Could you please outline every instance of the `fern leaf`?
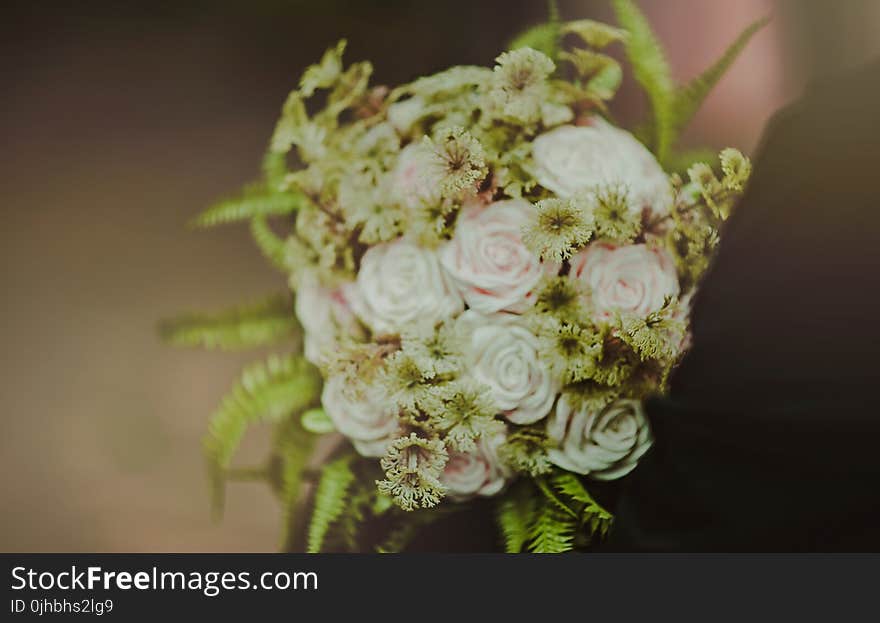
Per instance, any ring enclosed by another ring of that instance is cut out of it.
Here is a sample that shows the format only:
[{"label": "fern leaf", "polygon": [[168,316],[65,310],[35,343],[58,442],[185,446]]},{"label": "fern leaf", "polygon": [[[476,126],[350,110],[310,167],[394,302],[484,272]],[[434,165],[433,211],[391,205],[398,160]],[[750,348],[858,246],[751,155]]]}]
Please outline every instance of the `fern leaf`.
[{"label": "fern leaf", "polygon": [[308,531],[307,546],[308,553],[317,553],[321,550],[325,537],[331,526],[342,514],[344,510],[349,490],[356,477],[351,469],[351,457],[347,456],[336,460],[324,466],[315,497],[314,508]]},{"label": "fern leaf", "polygon": [[353,488],[349,493],[342,513],[331,529],[331,534],[326,537],[324,548],[329,551],[343,551],[355,553],[362,551],[363,546],[362,531],[366,517],[376,493],[375,485],[369,481],[355,481]]},{"label": "fern leaf", "polygon": [[587,490],[577,476],[569,472],[560,472],[552,477],[553,487],[563,495],[578,502],[583,505],[580,514],[582,524],[588,525],[593,533],[598,532],[604,537],[613,521],[613,515],[599,504]]},{"label": "fern leaf", "polygon": [[673,142],[674,122],[673,114],[674,88],[669,67],[661,45],[652,30],[645,16],[633,0],[612,0],[612,4],[619,23],[628,33],[626,40],[626,55],[633,68],[635,78],[645,91],[651,104],[653,118],[651,124],[653,128],[653,151],[662,164]]},{"label": "fern leaf", "polygon": [[282,507],[282,529],[280,545],[283,551],[293,551],[302,546],[296,542],[300,539],[299,513],[301,502],[301,493],[303,476],[313,449],[315,437],[305,430],[295,416],[286,420],[276,431],[274,456],[280,461],[278,479],[278,489]]},{"label": "fern leaf", "polygon": [[279,191],[288,172],[287,167],[286,154],[275,152],[269,149],[264,156],[262,163],[262,170],[266,185],[270,192]]},{"label": "fern leaf", "polygon": [[753,23],[745,29],[714,64],[687,84],[681,87],[676,91],[674,101],[674,131],[679,131],[690,121],[708,94],[730,67],[755,34],[759,31],[770,21],[767,17]]},{"label": "fern leaf", "polygon": [[250,424],[260,421],[277,421],[295,411],[307,407],[318,398],[321,382],[318,370],[297,356],[280,357],[272,356],[264,363],[257,363],[247,368],[238,383],[224,399],[212,418],[203,445],[208,468],[215,514],[222,514],[225,490],[225,476],[233,455]]},{"label": "fern leaf", "polygon": [[531,541],[529,545],[529,550],[534,553],[562,553],[573,549],[574,534],[577,528],[577,520],[560,510],[555,504],[545,503],[538,509],[534,524],[530,533]]},{"label": "fern leaf", "polygon": [[287,256],[287,248],[285,242],[274,232],[264,216],[257,216],[252,219],[250,228],[252,237],[263,255],[272,265],[283,272],[287,272],[290,268]]},{"label": "fern leaf", "polygon": [[552,59],[557,59],[559,52],[562,33],[557,4],[555,0],[548,0],[548,21],[530,28],[515,37],[508,45],[508,49],[513,50],[525,47],[529,47],[543,53]]},{"label": "fern leaf", "polygon": [[241,196],[220,201],[197,216],[189,223],[192,228],[208,228],[223,224],[246,220],[258,216],[268,216],[289,214],[299,209],[304,200],[304,196],[298,194],[267,191],[262,185],[251,185],[245,189]]},{"label": "fern leaf", "polygon": [[536,480],[535,482],[540,490],[544,495],[547,501],[556,506],[559,511],[569,515],[574,518],[579,518],[578,514],[567,504],[557,496],[545,479],[541,478]]},{"label": "fern leaf", "polygon": [[518,485],[507,495],[500,499],[496,507],[496,521],[503,537],[507,553],[520,553],[530,537],[530,527],[534,519],[536,505],[532,490],[525,481]]},{"label": "fern leaf", "polygon": [[210,349],[232,350],[265,345],[297,334],[299,329],[289,296],[285,294],[276,294],[252,304],[213,314],[191,313],[163,321],[159,327],[160,337],[174,346],[194,347],[198,346]]}]

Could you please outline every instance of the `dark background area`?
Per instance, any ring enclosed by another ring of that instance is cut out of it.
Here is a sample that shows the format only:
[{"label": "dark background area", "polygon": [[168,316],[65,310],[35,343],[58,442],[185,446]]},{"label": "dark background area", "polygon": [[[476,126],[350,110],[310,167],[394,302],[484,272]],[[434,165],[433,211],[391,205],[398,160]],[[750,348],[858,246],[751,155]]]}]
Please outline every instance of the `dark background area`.
[{"label": "dark background area", "polygon": [[[375,83],[397,83],[456,64],[489,64],[515,33],[546,16],[544,1],[284,0],[206,2],[34,2],[5,8],[0,29],[0,69],[2,73],[0,175],[3,288],[0,327],[4,349],[0,387],[0,551],[120,551],[275,550],[279,515],[268,489],[257,485],[231,485],[226,519],[211,523],[199,441],[210,413],[243,364],[261,355],[174,351],[161,345],[153,332],[158,319],[183,310],[221,308],[284,287],[284,278],[265,265],[242,227],[203,233],[185,231],[187,218],[253,177],[282,101],[305,67],[342,36],[349,38],[348,60],[372,59]],[[865,15],[877,16],[878,3],[847,3],[854,10],[834,12],[847,36],[827,41],[828,30],[807,28],[821,11],[766,0],[648,0],[642,3],[667,46],[677,76],[685,80],[706,66],[751,20],[776,12],[774,23],[758,36],[708,102],[686,137],[692,143],[753,149],[769,114],[796,93],[812,69],[826,66],[830,54],[815,53],[815,42],[836,46],[837,59],[856,62],[878,39],[855,36]],[[611,19],[606,2],[561,1],[562,17]],[[614,107],[623,120],[634,119],[643,104],[630,84]],[[241,461],[257,461],[267,447],[259,431],[247,438]]]}]

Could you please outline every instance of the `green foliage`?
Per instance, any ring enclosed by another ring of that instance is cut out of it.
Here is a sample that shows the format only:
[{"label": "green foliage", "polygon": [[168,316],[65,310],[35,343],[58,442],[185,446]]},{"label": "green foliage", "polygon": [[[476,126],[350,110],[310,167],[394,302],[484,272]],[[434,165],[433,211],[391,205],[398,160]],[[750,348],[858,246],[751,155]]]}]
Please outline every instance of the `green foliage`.
[{"label": "green foliage", "polygon": [[368,481],[364,482],[360,477],[354,483],[349,493],[342,513],[329,532],[325,539],[323,551],[338,551],[359,552],[363,551],[364,545],[361,533],[362,526],[369,513],[377,495],[375,487]]},{"label": "green foliage", "polygon": [[548,21],[530,28],[515,37],[506,47],[511,50],[528,47],[543,53],[552,59],[557,58],[560,48],[560,42],[562,34],[557,4],[555,0],[548,0]]},{"label": "green foliage", "polygon": [[295,416],[284,420],[275,430],[274,455],[278,463],[278,491],[282,507],[282,528],[280,540],[282,551],[296,551],[302,546],[296,540],[300,538],[299,518],[302,504],[301,493],[304,472],[312,452],[315,437],[304,428]]},{"label": "green foliage", "polygon": [[[286,192],[284,193],[268,190],[261,184],[248,186],[239,197],[232,198],[221,201],[199,214],[190,222],[190,226],[196,228],[207,228],[229,223],[247,220],[257,216],[261,217],[290,214],[298,210],[307,199],[303,195]],[[278,165],[276,160],[268,160],[267,164],[274,167]]]},{"label": "green foliage", "polygon": [[331,87],[338,79],[342,71],[342,59],[347,43],[344,39],[338,42],[335,47],[326,50],[320,62],[308,67],[303,74],[300,81],[300,89],[305,97],[309,97],[318,89],[326,89]]},{"label": "green foliage", "polygon": [[[634,0],[611,0],[619,23],[628,33],[626,40],[626,52],[633,69],[635,79],[643,88],[651,104],[652,117],[641,134],[648,133],[643,138],[647,139],[658,160],[664,165],[668,165],[671,152],[678,134],[694,115],[708,94],[735,60],[754,35],[767,23],[767,19],[758,20],[745,29],[714,64],[701,74],[685,85],[678,87],[674,85],[662,46],[652,31],[646,18]],[[670,168],[676,171],[686,170],[686,166],[677,163]]]},{"label": "green foliage", "polygon": [[279,237],[272,229],[265,216],[257,216],[252,219],[250,228],[252,237],[263,255],[273,266],[282,271],[286,272],[290,270],[290,263],[288,257],[288,248],[284,240]]},{"label": "green foliage", "polygon": [[653,117],[651,125],[654,133],[652,148],[659,161],[663,163],[673,142],[674,136],[674,87],[669,67],[664,53],[645,16],[633,0],[612,0],[612,5],[620,25],[627,31],[626,48],[627,57],[632,66],[635,78],[645,91],[651,103]]},{"label": "green foliage", "polygon": [[301,423],[304,429],[313,434],[326,434],[335,431],[335,427],[332,421],[322,408],[317,408],[306,411],[301,418]]},{"label": "green foliage", "polygon": [[190,347],[199,346],[210,349],[233,350],[261,346],[298,335],[300,331],[289,295],[285,294],[276,294],[252,304],[213,314],[197,313],[189,313],[161,322],[159,329],[161,337],[167,342],[173,345]]},{"label": "green foliage", "polygon": [[278,421],[296,411],[312,404],[318,398],[321,382],[318,370],[297,356],[272,356],[264,363],[258,363],[246,368],[240,380],[225,398],[212,417],[207,434],[203,442],[212,492],[213,506],[216,514],[222,513],[224,499],[226,471],[237,448],[249,425],[261,421]]},{"label": "green foliage", "polygon": [[[573,550],[576,536],[584,537],[587,543],[592,534],[598,534],[602,537],[606,536],[614,517],[598,503],[586,489],[578,477],[570,472],[557,470],[549,478],[536,480],[535,483],[543,496],[537,503],[534,521],[529,530],[529,550],[536,553],[558,553]],[[590,535],[577,534],[583,527],[588,528]]]},{"label": "green foliage", "polygon": [[264,178],[266,182],[267,189],[271,192],[282,190],[284,181],[288,173],[286,158],[286,154],[274,152],[269,148],[264,156],[262,164],[262,170]]},{"label": "green foliage", "polygon": [[675,94],[673,127],[675,132],[679,131],[688,123],[699,108],[708,94],[733,63],[754,35],[768,23],[770,19],[764,18],[754,22],[743,31],[714,64],[687,84],[680,87]]},{"label": "green foliage", "polygon": [[537,511],[535,520],[529,535],[531,540],[527,548],[534,553],[562,553],[572,550],[577,523],[573,517],[562,510],[556,505],[545,501]]},{"label": "green foliage", "polygon": [[628,35],[626,31],[597,21],[586,19],[580,19],[567,22],[562,25],[562,34],[573,34],[580,38],[588,47],[595,49],[600,50],[617,41],[624,41]]},{"label": "green foliage", "polygon": [[496,506],[496,521],[504,541],[506,553],[520,553],[532,534],[530,528],[535,518],[536,504],[533,487],[527,481],[520,481],[507,494],[500,498]]},{"label": "green foliage", "polygon": [[308,531],[307,544],[307,552],[312,553],[317,553],[321,551],[326,536],[331,527],[340,517],[345,509],[350,487],[355,480],[355,475],[351,468],[352,456],[346,456],[329,463],[322,468],[321,477],[315,496],[314,507]]},{"label": "green foliage", "polygon": [[613,521],[613,515],[596,502],[578,477],[573,473],[561,471],[557,471],[552,478],[552,485],[560,494],[581,505],[578,511],[582,525],[587,525],[592,533],[598,533],[603,537],[607,535]]}]

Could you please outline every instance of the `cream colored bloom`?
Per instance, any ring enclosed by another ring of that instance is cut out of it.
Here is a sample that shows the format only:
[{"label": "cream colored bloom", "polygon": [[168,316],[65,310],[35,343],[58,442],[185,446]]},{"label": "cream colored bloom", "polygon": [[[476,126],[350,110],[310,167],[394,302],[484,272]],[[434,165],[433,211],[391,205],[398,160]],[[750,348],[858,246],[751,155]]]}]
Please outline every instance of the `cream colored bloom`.
[{"label": "cream colored bloom", "polygon": [[673,192],[667,176],[651,153],[631,134],[608,123],[599,117],[593,117],[587,126],[564,125],[538,136],[534,141],[532,149],[536,178],[541,185],[562,197],[569,197],[606,187],[621,187],[628,191],[631,210],[641,213],[646,207],[657,216],[667,214],[672,206]]},{"label": "cream colored bloom", "polygon": [[382,456],[399,429],[398,413],[395,403],[386,396],[377,385],[362,386],[352,385],[346,376],[336,375],[326,379],[322,390],[322,405],[338,431],[351,440],[358,452],[364,456],[375,457]]},{"label": "cream colored bloom", "polygon": [[363,256],[356,282],[347,288],[345,292],[355,313],[376,334],[396,334],[419,323],[438,322],[458,315],[464,308],[462,299],[448,276],[441,267],[435,251],[420,247],[404,239],[372,246]]},{"label": "cream colored bloom", "polygon": [[531,424],[544,418],[551,410],[559,387],[541,356],[538,340],[532,332],[524,326],[520,317],[512,314],[502,313],[484,315],[469,309],[458,319],[456,326],[461,335],[468,373],[481,384],[487,387],[491,398],[507,419],[515,424]]},{"label": "cream colored bloom", "polygon": [[548,451],[548,459],[558,467],[599,480],[612,480],[622,477],[634,469],[641,456],[649,449],[652,439],[641,403],[635,400],[617,400],[599,411],[582,406],[575,408],[570,397],[564,393],[559,400],[554,414],[548,421],[548,437],[557,446]]}]

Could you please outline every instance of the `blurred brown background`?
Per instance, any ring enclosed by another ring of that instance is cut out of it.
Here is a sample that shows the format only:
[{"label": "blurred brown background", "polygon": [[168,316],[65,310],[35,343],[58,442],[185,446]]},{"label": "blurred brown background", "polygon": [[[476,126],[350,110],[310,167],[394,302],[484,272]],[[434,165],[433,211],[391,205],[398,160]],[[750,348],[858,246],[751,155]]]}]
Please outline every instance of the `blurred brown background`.
[{"label": "blurred brown background", "polygon": [[[186,309],[219,308],[283,287],[284,279],[265,265],[242,227],[197,234],[183,229],[188,217],[257,174],[259,160],[281,104],[303,67],[343,35],[350,40],[348,60],[373,59],[376,82],[395,83],[457,63],[490,64],[515,32],[545,17],[544,1],[252,0],[130,3],[31,3],[6,10],[0,30],[0,65],[3,83],[0,164],[4,290],[0,327],[4,349],[0,380],[0,551],[274,551],[280,516],[268,490],[260,485],[231,484],[226,518],[217,525],[210,518],[199,442],[210,413],[243,364],[260,356],[181,351],[163,347],[155,337],[156,320]],[[768,115],[798,92],[809,75],[877,53],[879,4],[870,0],[844,2],[749,0],[643,0],[680,79],[691,77],[716,57],[744,26],[762,15],[775,14],[774,23],[758,36],[708,102],[686,137],[689,142],[754,149]],[[560,3],[563,17],[611,18],[605,1],[571,0]],[[259,430],[248,437],[241,461],[258,461],[266,447]],[[641,108],[634,89],[623,91],[617,110],[630,119]]]}]

